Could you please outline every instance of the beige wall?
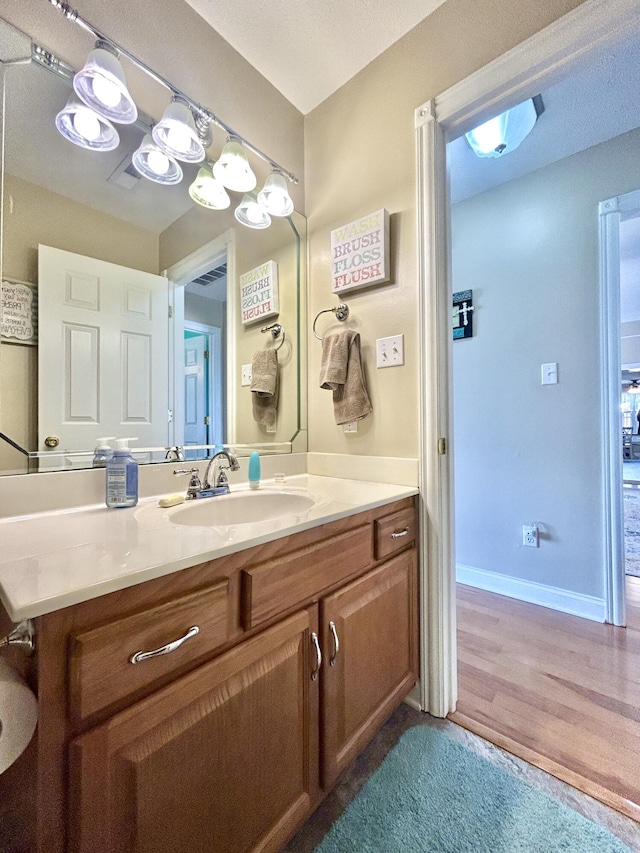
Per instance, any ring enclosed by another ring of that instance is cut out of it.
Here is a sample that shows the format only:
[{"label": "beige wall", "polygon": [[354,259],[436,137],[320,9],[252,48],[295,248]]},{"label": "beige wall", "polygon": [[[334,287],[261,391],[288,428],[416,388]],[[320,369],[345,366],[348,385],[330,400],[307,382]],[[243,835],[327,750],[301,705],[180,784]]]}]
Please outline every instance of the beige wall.
[{"label": "beige wall", "polygon": [[[309,323],[321,309],[337,304],[330,287],[330,230],[384,206],[391,214],[392,283],[343,294],[352,311],[348,325],[360,331],[373,414],[360,422],[357,435],[345,434],[333,421],[330,392],[318,389],[321,344],[310,336],[309,351],[309,447],[310,451],[417,457],[418,453],[418,328],[417,257],[415,207],[416,188],[413,110],[580,4],[580,0],[543,0],[518,4],[517,15],[510,0],[449,0],[305,118],[306,197],[310,242]],[[398,333],[405,333],[405,367],[375,369],[375,339]],[[328,314],[317,323],[321,332],[339,329]]]}]

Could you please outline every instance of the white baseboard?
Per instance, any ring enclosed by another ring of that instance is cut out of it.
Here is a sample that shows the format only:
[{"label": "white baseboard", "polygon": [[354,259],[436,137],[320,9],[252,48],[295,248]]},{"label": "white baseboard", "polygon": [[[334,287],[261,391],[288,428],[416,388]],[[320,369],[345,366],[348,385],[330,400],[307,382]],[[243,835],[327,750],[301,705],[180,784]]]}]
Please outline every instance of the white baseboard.
[{"label": "white baseboard", "polygon": [[420,682],[418,681],[414,686],[406,697],[405,696],[404,702],[414,709],[419,711],[423,710],[420,699]]},{"label": "white baseboard", "polygon": [[456,579],[459,583],[573,615],[599,622],[605,622],[605,599],[598,598],[497,573],[490,572],[466,565],[456,564]]}]

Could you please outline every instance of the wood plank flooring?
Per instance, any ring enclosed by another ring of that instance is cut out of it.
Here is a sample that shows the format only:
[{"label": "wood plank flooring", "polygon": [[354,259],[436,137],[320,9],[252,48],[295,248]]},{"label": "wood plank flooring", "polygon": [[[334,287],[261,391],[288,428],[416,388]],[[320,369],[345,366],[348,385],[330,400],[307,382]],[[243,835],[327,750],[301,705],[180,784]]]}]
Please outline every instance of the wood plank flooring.
[{"label": "wood plank flooring", "polygon": [[627,628],[601,624],[462,585],[457,588],[459,698],[456,712],[449,717],[454,721],[640,822],[640,579],[627,577]]}]

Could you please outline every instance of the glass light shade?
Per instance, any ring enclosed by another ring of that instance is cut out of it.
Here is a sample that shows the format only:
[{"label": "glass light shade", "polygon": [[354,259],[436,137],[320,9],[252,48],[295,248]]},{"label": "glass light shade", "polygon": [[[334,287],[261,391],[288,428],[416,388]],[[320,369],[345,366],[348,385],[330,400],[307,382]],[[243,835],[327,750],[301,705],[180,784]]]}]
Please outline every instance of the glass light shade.
[{"label": "glass light shade", "polygon": [[55,121],[57,129],[67,139],[77,145],[88,150],[107,151],[115,149],[119,143],[119,136],[116,130],[108,120],[99,115],[72,94],[69,98],[65,107],[57,115]]},{"label": "glass light shade", "polygon": [[234,212],[235,218],[242,224],[248,227],[256,229],[263,229],[269,227],[271,223],[271,218],[269,214],[259,201],[254,193],[245,193],[241,203]]},{"label": "glass light shade", "polygon": [[223,185],[213,176],[210,165],[202,165],[199,170],[196,178],[189,188],[189,195],[195,202],[209,209],[220,210],[228,208],[230,204],[230,198]]},{"label": "glass light shade", "polygon": [[249,192],[255,188],[257,180],[249,164],[242,144],[231,137],[224,147],[218,160],[213,167],[213,174],[226,188],[239,192]]},{"label": "glass light shade", "polygon": [[630,394],[640,394],[640,384],[638,384],[638,382],[634,380],[630,386],[626,389],[626,392]]},{"label": "glass light shade", "polygon": [[267,180],[262,190],[258,193],[257,200],[262,204],[269,214],[282,217],[290,215],[294,208],[293,202],[289,194],[284,176],[279,171],[273,171]]},{"label": "glass light shade", "polygon": [[96,47],[89,55],[83,68],[74,75],[73,85],[77,95],[84,103],[106,119],[123,124],[135,123],[138,114],[136,106],[128,91],[122,67],[117,57],[111,52],[103,47]]},{"label": "glass light shade", "polygon": [[177,184],[182,180],[183,174],[182,169],[175,159],[164,152],[154,143],[150,135],[146,134],[140,146],[132,155],[132,162],[137,171],[146,178],[157,183],[167,185]]},{"label": "glass light shade", "polygon": [[465,135],[472,149],[477,156],[483,158],[497,158],[516,149],[531,131],[534,126],[538,116],[534,101],[530,99],[489,120]]},{"label": "glass light shade", "polygon": [[197,133],[193,116],[188,106],[180,100],[174,100],[166,109],[160,122],[153,127],[152,136],[155,143],[168,155],[185,162],[201,162],[205,156],[205,151]]}]

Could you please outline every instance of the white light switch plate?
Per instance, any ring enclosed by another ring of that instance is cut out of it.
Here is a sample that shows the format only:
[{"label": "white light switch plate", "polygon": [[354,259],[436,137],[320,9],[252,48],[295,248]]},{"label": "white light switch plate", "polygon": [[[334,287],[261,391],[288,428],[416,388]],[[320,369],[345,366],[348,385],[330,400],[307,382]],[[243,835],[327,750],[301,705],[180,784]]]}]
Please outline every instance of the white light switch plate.
[{"label": "white light switch plate", "polygon": [[347,423],[343,424],[343,433],[357,433],[357,421]]},{"label": "white light switch plate", "polygon": [[241,368],[241,386],[250,386],[252,379],[252,364],[250,363],[248,364],[243,364]]},{"label": "white light switch plate", "polygon": [[556,363],[541,364],[541,384],[543,385],[558,384],[558,364]]},{"label": "white light switch plate", "polygon": [[401,334],[376,340],[377,367],[380,368],[386,367],[399,366],[404,364],[404,336]]}]

